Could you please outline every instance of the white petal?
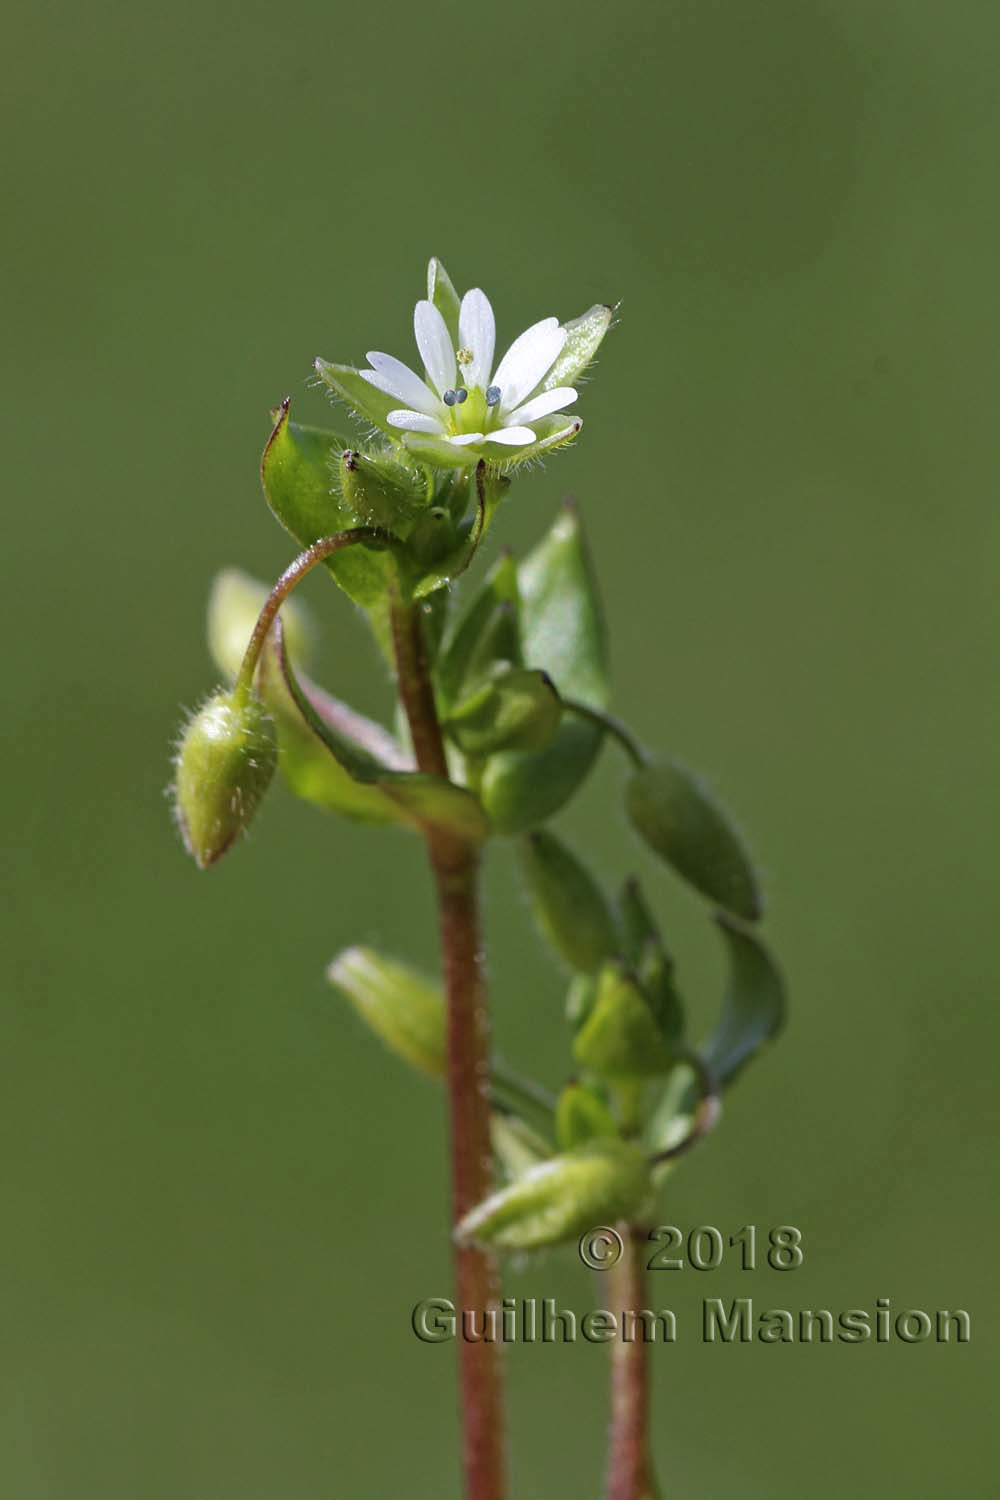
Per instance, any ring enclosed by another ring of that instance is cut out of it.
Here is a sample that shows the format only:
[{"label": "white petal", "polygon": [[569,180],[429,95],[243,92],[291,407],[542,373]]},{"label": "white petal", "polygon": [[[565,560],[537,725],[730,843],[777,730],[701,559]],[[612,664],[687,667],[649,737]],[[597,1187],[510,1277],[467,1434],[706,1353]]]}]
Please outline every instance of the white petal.
[{"label": "white petal", "polygon": [[535,441],[535,431],[525,426],[512,426],[498,429],[488,434],[487,440],[509,446],[518,446],[527,444]]},{"label": "white petal", "polygon": [[489,382],[495,347],[495,320],[491,304],[483,292],[477,288],[467,292],[462,300],[459,319],[459,340],[461,348],[470,350],[474,356],[471,363],[463,367],[463,377],[466,384],[486,388]]},{"label": "white petal", "polygon": [[482,433],[475,432],[462,434],[450,437],[448,440],[453,446],[466,446],[470,444],[481,442],[484,436]]},{"label": "white petal", "polygon": [[414,332],[420,354],[431,380],[440,395],[456,384],[456,360],[451,338],[442,314],[432,302],[425,299],[417,302],[414,313]]},{"label": "white petal", "polygon": [[513,411],[504,421],[505,426],[530,423],[572,404],[577,398],[577,392],[572,387],[557,387],[531,399]]},{"label": "white petal", "polygon": [[502,412],[510,412],[529,395],[542,379],[561,351],[567,336],[566,330],[560,326],[556,318],[550,317],[534,325],[519,336],[504,356],[493,377],[492,383],[500,387]]},{"label": "white petal", "polygon": [[388,412],[386,419],[387,425],[409,431],[441,435],[444,431],[443,424],[435,417],[422,413],[405,409],[398,409]]},{"label": "white petal", "polygon": [[375,370],[361,372],[364,378],[378,389],[405,402],[411,407],[430,415],[438,412],[440,403],[436,395],[416,373],[401,361],[390,355],[376,351],[370,351],[367,356]]}]

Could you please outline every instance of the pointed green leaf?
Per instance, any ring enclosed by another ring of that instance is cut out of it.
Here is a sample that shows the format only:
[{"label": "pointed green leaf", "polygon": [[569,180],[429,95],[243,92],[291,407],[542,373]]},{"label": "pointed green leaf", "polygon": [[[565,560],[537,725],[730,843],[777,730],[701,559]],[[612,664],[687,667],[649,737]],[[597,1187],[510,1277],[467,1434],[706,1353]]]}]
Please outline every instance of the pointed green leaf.
[{"label": "pointed green leaf", "polygon": [[740,836],[726,813],[715,803],[697,777],[674,762],[659,761],[633,771],[626,788],[626,807],[631,823],[648,845],[704,896],[745,920],[758,920],[762,914],[762,898],[757,874]]},{"label": "pointed green leaf", "polygon": [[540,390],[545,391],[563,386],[574,386],[578,378],[592,361],[613,320],[614,308],[605,304],[597,304],[580,316],[565,324],[567,338],[561,353],[543,381]]},{"label": "pointed green leaf", "polygon": [[[610,694],[605,629],[595,581],[576,508],[570,504],[562,512],[546,538],[519,568],[522,643],[525,663],[549,672],[561,697],[576,699],[596,708],[605,708]],[[490,758],[483,778],[482,797],[496,831],[509,834],[526,831],[549,819],[573,794],[591,769],[600,748],[603,733],[594,724],[566,716],[553,743],[545,750],[533,753],[513,752]]]},{"label": "pointed green leaf", "polygon": [[705,1062],[723,1087],[728,1086],[759,1049],[776,1036],[784,1023],[786,1008],[785,987],[781,973],[766,947],[755,933],[724,913],[717,913],[716,920],[728,950],[730,973],[722,1012],[719,1022],[702,1049]]},{"label": "pointed green leaf", "polygon": [[574,1038],[573,1055],[578,1064],[606,1076],[623,1079],[653,1076],[670,1070],[674,1060],[647,1001],[633,978],[619,965],[609,964],[601,971],[595,1003]]},{"label": "pointed green leaf", "polygon": [[[261,461],[261,475],[265,496],[273,513],[303,548],[324,537],[358,524],[358,519],[342,498],[333,492],[334,467],[338,464],[347,443],[337,434],[291,422],[289,416],[290,400],[283,401]],[[383,604],[394,565],[390,553],[358,544],[332,555],[325,564],[345,592],[358,604],[371,609]]]},{"label": "pointed green leaf", "polygon": [[445,1071],[445,1018],[443,998],[440,989],[410,967],[387,957],[368,947],[354,946],[344,950],[329,964],[326,974],[328,981],[349,1001],[360,1016],[391,1051],[415,1068],[436,1079],[443,1078]]},{"label": "pointed green leaf", "polygon": [[427,280],[427,298],[436,306],[443,316],[454,346],[459,347],[459,326],[460,298],[442,262],[436,257],[431,257],[428,267]]},{"label": "pointed green leaf", "polygon": [[522,840],[519,847],[522,867],[537,924],[558,955],[573,969],[581,973],[594,974],[619,951],[620,942],[613,910],[592,875],[568,846],[548,831],[537,831]]},{"label": "pointed green leaf", "polygon": [[489,823],[478,801],[469,791],[439,777],[423,773],[389,769],[323,719],[302,689],[283,646],[279,621],[275,628],[275,646],[286,686],[307,725],[348,775],[359,784],[375,788],[399,808],[407,820],[423,828],[430,826],[447,831],[469,842],[480,842],[489,835]]},{"label": "pointed green leaf", "polygon": [[556,1138],[561,1151],[567,1151],[594,1139],[616,1139],[619,1133],[615,1120],[606,1103],[595,1090],[577,1083],[570,1083],[559,1096],[556,1112]]}]

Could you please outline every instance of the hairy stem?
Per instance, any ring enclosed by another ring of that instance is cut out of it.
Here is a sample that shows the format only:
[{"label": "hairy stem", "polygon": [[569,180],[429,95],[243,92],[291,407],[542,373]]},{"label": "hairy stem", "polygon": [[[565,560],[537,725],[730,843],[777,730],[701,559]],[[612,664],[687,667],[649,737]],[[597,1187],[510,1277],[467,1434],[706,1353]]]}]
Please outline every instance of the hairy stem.
[{"label": "hairy stem", "polygon": [[[453,1225],[486,1196],[492,1188],[489,1086],[489,1038],[479,916],[479,848],[440,830],[428,832],[428,847],[437,893],[447,1017],[448,1089],[450,1117]],[[502,1386],[499,1344],[460,1337],[459,1346],[463,1460],[467,1500],[502,1500],[505,1491]],[[399,693],[407,716],[418,769],[447,778],[448,770],[429,670],[419,607],[397,601],[391,614]],[[500,1307],[499,1280],[494,1259],[477,1248],[455,1248],[455,1261],[459,1330],[465,1313],[471,1313],[481,1333],[487,1310]]]},{"label": "hairy stem", "polygon": [[617,1335],[610,1345],[611,1365],[611,1408],[606,1500],[658,1500],[659,1495],[649,1445],[650,1370],[642,1321],[633,1315],[645,1306],[648,1241],[646,1231],[623,1221],[616,1226],[624,1247],[622,1257],[610,1273],[611,1291],[610,1308],[617,1320]]}]

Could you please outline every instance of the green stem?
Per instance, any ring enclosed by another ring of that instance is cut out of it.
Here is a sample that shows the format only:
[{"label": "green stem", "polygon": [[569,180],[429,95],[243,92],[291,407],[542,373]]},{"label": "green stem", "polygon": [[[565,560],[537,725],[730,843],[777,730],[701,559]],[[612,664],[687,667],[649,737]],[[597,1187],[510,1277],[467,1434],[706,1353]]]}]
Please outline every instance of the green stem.
[{"label": "green stem", "polygon": [[639,742],[625,724],[614,716],[573,699],[562,699],[564,710],[590,722],[615,738],[636,766],[642,769],[647,763],[647,756]]},{"label": "green stem", "polygon": [[[450,1117],[453,1225],[486,1197],[492,1188],[489,1083],[489,1037],[478,895],[479,849],[453,834],[431,828],[426,837],[437,894],[447,1017],[447,1087]],[[459,1338],[463,1462],[466,1500],[502,1500],[505,1492],[502,1381],[499,1344]],[[448,768],[434,697],[420,613],[412,604],[397,599],[392,608],[391,621],[400,697],[406,713],[418,769],[447,778]],[[487,1311],[500,1309],[499,1279],[494,1258],[476,1247],[455,1248],[455,1261],[459,1327],[464,1312],[472,1312],[480,1329]]]}]

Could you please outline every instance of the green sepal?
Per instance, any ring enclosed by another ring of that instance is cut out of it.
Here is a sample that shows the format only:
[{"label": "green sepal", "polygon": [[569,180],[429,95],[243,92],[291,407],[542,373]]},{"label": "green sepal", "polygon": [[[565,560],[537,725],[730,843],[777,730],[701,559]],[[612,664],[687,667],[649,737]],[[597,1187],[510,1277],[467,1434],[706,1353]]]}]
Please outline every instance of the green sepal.
[{"label": "green sepal", "polygon": [[[321,538],[358,524],[358,519],[342,496],[334,493],[333,480],[347,441],[335,433],[294,423],[289,418],[290,398],[285,398],[277,412],[275,424],[261,459],[261,475],[266,501],[279,521],[304,548]],[[390,552],[358,544],[334,554],[324,563],[346,594],[362,607],[372,610],[384,604],[394,566]]]},{"label": "green sepal", "polygon": [[[521,637],[525,664],[548,672],[561,696],[600,709],[606,706],[610,693],[605,628],[596,586],[577,510],[568,504],[542,542],[518,569]],[[566,715],[552,744],[542,752],[502,754],[488,761],[480,793],[496,831],[507,834],[523,832],[542,824],[570,799],[591,769],[601,746],[602,730],[588,721]]]},{"label": "green sepal", "polygon": [[696,776],[672,762],[658,760],[632,772],[626,788],[625,803],[630,822],[646,843],[692,886],[711,901],[745,920],[754,921],[762,916],[762,899],[758,877],[742,840],[727,814],[714,802]]},{"label": "green sepal", "polygon": [[212,695],[187,723],[177,750],[173,790],[176,819],[188,851],[201,869],[214,865],[247,828],[273,776],[279,756],[275,723],[258,697],[233,690],[221,690]]},{"label": "green sepal", "polygon": [[784,1023],[786,1012],[786,994],[782,973],[757,933],[721,911],[715,919],[728,951],[729,977],[720,1019],[701,1049],[706,1065],[723,1089],[729,1085],[758,1051],[778,1034]]},{"label": "green sepal", "polygon": [[387,418],[389,412],[399,407],[399,399],[381,391],[364,378],[359,370],[351,366],[328,362],[318,357],[314,362],[317,373],[330,390],[363,418],[389,436],[398,437],[399,433],[388,425]]},{"label": "green sepal", "polygon": [[490,454],[491,461],[501,463],[505,471],[536,460],[553,451],[574,441],[582,429],[583,423],[580,417],[564,412],[560,412],[532,421],[531,426],[536,435],[536,442],[523,448],[507,450],[509,455],[499,459]]},{"label": "green sepal", "polygon": [[568,1151],[591,1140],[604,1139],[617,1139],[619,1134],[615,1119],[603,1098],[592,1088],[573,1082],[564,1088],[557,1102],[555,1122],[557,1143],[561,1151]]},{"label": "green sepal", "polygon": [[425,830],[431,827],[451,833],[470,843],[482,842],[490,834],[489,823],[477,799],[467,790],[437,776],[415,771],[401,771],[388,768],[325,721],[299,683],[283,646],[279,624],[275,630],[275,645],[285,683],[305,722],[345,772],[359,785],[375,787],[398,807],[404,819]]},{"label": "green sepal", "polygon": [[[517,641],[517,656],[507,658],[521,663],[517,569],[510,552],[504,552],[488,572],[481,587],[457,622],[443,648],[437,667],[437,684],[444,702],[450,704],[456,701],[465,687],[473,682],[481,669],[482,642],[492,638],[496,629],[494,619],[505,607],[513,613],[512,631]],[[489,660],[496,660],[496,654],[491,650]]]},{"label": "green sepal", "polygon": [[567,336],[563,349],[538,389],[542,392],[564,386],[574,386],[579,377],[593,360],[612,323],[615,308],[605,304],[596,304],[578,317],[564,324]]},{"label": "green sepal", "polygon": [[553,1155],[552,1147],[518,1116],[494,1110],[490,1122],[490,1133],[492,1148],[508,1180],[514,1181]]},{"label": "green sepal", "polygon": [[520,841],[520,857],[536,922],[551,946],[572,970],[587,974],[595,973],[621,950],[614,912],[596,881],[574,852],[551,832],[539,830]]},{"label": "green sepal", "polygon": [[562,717],[562,704],[546,673],[517,667],[503,667],[458,703],[441,725],[445,733],[463,754],[475,760],[501,751],[541,749],[553,739]]},{"label": "green sepal", "polygon": [[326,978],[350,1003],[371,1029],[393,1053],[418,1070],[435,1079],[443,1078],[445,1071],[445,1019],[443,998],[440,989],[408,966],[384,956],[369,947],[355,946],[344,950],[328,965]]},{"label": "green sepal", "polygon": [[590,1142],[539,1164],[471,1210],[455,1229],[455,1240],[461,1245],[478,1243],[506,1250],[535,1250],[574,1239],[588,1229],[634,1215],[648,1200],[652,1187],[650,1169],[642,1149],[633,1143],[603,1140]]},{"label": "green sepal", "polygon": [[600,975],[595,1003],[573,1039],[573,1056],[578,1064],[604,1076],[620,1079],[651,1077],[667,1072],[673,1065],[674,1059],[649,1004],[635,980],[621,965],[612,963],[605,966]]},{"label": "green sepal", "polygon": [[427,278],[427,297],[442,315],[455,348],[459,347],[459,334],[460,298],[442,262],[436,257],[431,257],[428,265]]}]

